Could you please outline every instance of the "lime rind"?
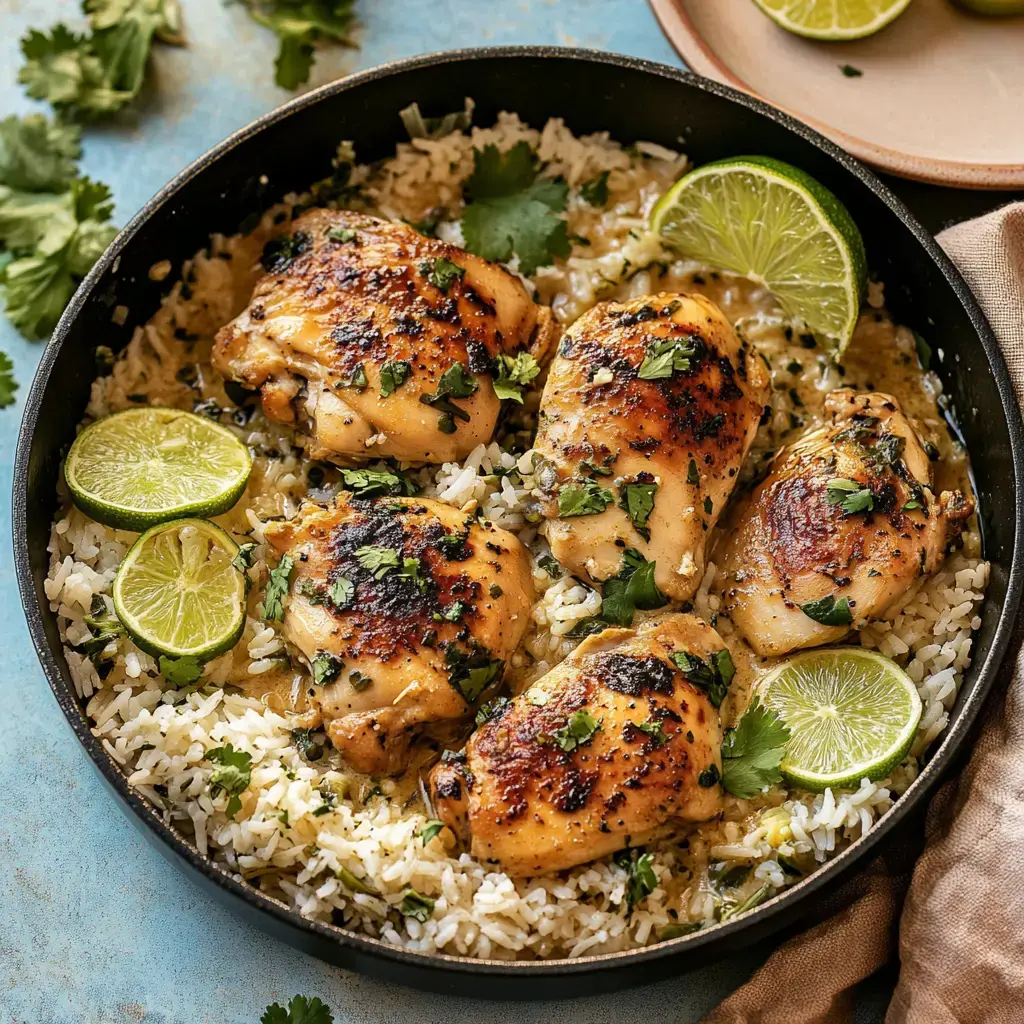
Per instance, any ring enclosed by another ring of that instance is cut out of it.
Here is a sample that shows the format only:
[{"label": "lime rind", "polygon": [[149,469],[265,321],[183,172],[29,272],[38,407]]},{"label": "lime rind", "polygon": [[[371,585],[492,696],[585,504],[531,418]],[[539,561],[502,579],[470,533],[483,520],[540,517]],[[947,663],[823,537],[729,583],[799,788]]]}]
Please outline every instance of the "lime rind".
[{"label": "lime rind", "polygon": [[772,671],[757,687],[762,703],[778,713],[792,733],[780,769],[789,784],[815,792],[854,787],[864,778],[876,781],[889,775],[905,758],[915,738],[923,707],[916,685],[894,662],[875,652],[849,647],[817,650],[794,656]]},{"label": "lime rind", "polygon": [[906,10],[912,0],[833,0],[829,3],[822,3],[818,0],[753,0],[759,9],[784,29],[806,38],[829,41],[854,40],[872,35],[888,25]]},{"label": "lime rind", "polygon": [[862,238],[850,214],[836,196],[803,170],[769,157],[743,156],[706,164],[686,174],[660,199],[651,214],[651,227],[669,247],[694,260],[749,277],[766,285],[787,313],[803,321],[835,358],[842,354],[853,334],[867,277],[867,260]]},{"label": "lime rind", "polygon": [[112,591],[115,612],[131,639],[143,650],[156,657],[163,655],[174,658],[193,657],[205,661],[232,648],[243,634],[246,612],[245,576],[233,563],[239,549],[230,536],[216,524],[200,519],[186,518],[154,526],[140,536],[119,567]]},{"label": "lime rind", "polygon": [[234,506],[244,491],[252,467],[247,447],[228,429],[204,417],[175,409],[148,407],[114,413],[85,428],[74,441],[64,465],[65,477],[75,505],[92,518],[111,527],[140,531],[158,523],[183,517],[220,515]]}]

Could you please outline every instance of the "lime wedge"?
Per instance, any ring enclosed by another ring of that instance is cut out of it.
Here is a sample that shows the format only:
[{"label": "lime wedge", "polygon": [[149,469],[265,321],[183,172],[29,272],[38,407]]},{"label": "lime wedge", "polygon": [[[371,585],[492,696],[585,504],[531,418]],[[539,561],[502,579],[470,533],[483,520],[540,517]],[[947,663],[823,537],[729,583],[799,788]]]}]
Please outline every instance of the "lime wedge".
[{"label": "lime wedge", "polygon": [[244,628],[246,609],[245,573],[232,563],[240,549],[226,532],[206,519],[182,519],[152,527],[137,540],[118,569],[112,592],[115,611],[126,631],[139,647],[152,655],[207,660],[230,649],[237,642]]},{"label": "lime wedge", "polygon": [[148,407],[117,412],[85,428],[72,445],[64,465],[65,475],[74,503],[89,516],[111,527],[140,531],[160,522],[187,516],[213,516],[229,510],[243,493],[252,466],[248,449],[230,430],[206,418],[176,409]]},{"label": "lime wedge", "polygon": [[805,37],[823,40],[845,40],[862,38],[873,34],[894,20],[909,6],[910,0],[814,0],[753,0],[759,8],[786,30]]},{"label": "lime wedge", "polygon": [[707,164],[686,174],[660,199],[651,214],[651,226],[667,246],[694,260],[743,275],[767,285],[786,313],[803,320],[827,350],[838,358],[852,337],[866,280],[866,258],[862,238],[847,210],[831,192],[800,169],[767,157],[747,156]]},{"label": "lime wedge", "polygon": [[856,786],[860,779],[881,780],[902,762],[912,744],[922,712],[922,703],[915,684],[894,662],[879,654],[859,648],[825,648],[797,655],[775,669],[757,686],[762,702],[782,718],[792,733],[780,769],[790,784],[812,791]]}]

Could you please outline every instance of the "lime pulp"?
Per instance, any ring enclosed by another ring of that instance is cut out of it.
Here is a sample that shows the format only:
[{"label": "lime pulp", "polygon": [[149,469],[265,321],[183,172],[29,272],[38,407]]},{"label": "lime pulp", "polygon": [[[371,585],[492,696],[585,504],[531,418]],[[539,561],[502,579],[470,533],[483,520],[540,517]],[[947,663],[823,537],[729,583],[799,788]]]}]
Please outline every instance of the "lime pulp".
[{"label": "lime pulp", "polygon": [[115,611],[128,634],[141,649],[154,656],[190,657],[207,660],[232,648],[243,633],[246,611],[245,575],[233,562],[239,548],[228,534],[214,523],[199,519],[182,519],[154,526],[140,536],[119,567],[112,593]]},{"label": "lime pulp", "polygon": [[757,685],[762,704],[777,712],[792,733],[780,769],[789,784],[819,793],[827,788],[850,788],[864,778],[874,781],[883,778],[902,763],[914,739],[923,708],[915,683],[893,661],[877,653],[854,647],[827,648],[796,655],[777,667]]},{"label": "lime pulp", "polygon": [[860,297],[866,285],[866,257],[861,235],[845,207],[829,190],[798,168],[767,157],[747,156],[710,163],[688,173],[667,191],[652,211],[651,226],[669,248],[709,266],[728,270],[764,283],[788,315],[801,319],[835,358],[847,347],[858,319]]},{"label": "lime pulp", "polygon": [[206,418],[176,409],[145,407],[116,413],[99,420],[82,431],[73,443],[65,463],[65,477],[74,503],[89,516],[112,527],[140,531],[159,522],[190,516],[210,517],[228,511],[243,493],[252,466],[248,449],[230,430]]}]

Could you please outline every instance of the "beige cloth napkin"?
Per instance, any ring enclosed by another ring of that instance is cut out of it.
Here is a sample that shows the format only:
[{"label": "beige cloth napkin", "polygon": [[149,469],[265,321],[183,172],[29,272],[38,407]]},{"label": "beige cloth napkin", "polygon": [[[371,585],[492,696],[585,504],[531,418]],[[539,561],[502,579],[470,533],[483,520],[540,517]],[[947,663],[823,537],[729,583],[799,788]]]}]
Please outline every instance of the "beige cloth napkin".
[{"label": "beige cloth napkin", "polygon": [[[999,1024],[1024,1021],[1024,864],[1020,852],[1024,833],[1024,657],[1015,646],[1016,661],[1011,660],[986,709],[980,736],[963,775],[942,785],[928,810],[924,852],[913,867],[914,840],[908,837],[835,892],[834,903],[840,909],[778,949],[752,978],[706,1017],[703,1024],[814,1024],[852,1020],[850,988],[888,961],[899,946],[900,979],[886,1017],[887,1024]],[[1017,203],[945,231],[937,237],[980,301],[997,336],[1010,369],[1018,401],[1024,405],[1024,203]]]}]

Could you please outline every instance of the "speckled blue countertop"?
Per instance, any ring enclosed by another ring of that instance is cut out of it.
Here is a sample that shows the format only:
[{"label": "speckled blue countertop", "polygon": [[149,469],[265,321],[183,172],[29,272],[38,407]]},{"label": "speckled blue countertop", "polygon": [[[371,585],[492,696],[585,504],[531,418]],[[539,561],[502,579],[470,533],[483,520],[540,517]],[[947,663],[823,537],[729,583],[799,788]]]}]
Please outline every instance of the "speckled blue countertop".
[{"label": "speckled blue countertop", "polygon": [[[694,1021],[747,976],[765,954],[747,953],[716,967],[640,990],[561,1004],[487,1003],[423,994],[330,967],[263,935],[208,899],[152,849],[117,807],[61,716],[36,660],[22,616],[12,565],[9,504],[0,510],[0,590],[4,611],[0,625],[0,793],[0,1021],[21,1024],[254,1024],[268,1003],[298,993],[318,995],[331,1006],[337,1021],[412,1024],[446,1020],[513,1023],[528,1020],[680,1022]],[[276,41],[237,8],[212,0],[183,0],[188,48],[157,47],[153,85],[129,123],[86,132],[83,169],[115,190],[117,222],[123,223],[171,176],[227,134],[289,98],[271,82]],[[404,56],[455,47],[517,43],[590,46],[679,64],[643,0],[360,0],[362,49],[320,55],[312,84]],[[31,109],[15,79],[20,60],[17,41],[26,29],[79,19],[75,0],[0,0],[0,116]],[[21,387],[18,404],[0,412],[0,470],[5,494],[10,492],[15,441],[23,400],[43,346],[25,342],[0,319],[0,348],[11,355]]]}]

